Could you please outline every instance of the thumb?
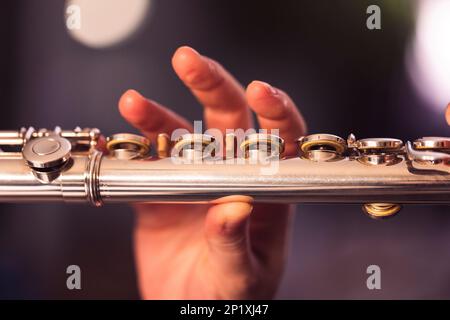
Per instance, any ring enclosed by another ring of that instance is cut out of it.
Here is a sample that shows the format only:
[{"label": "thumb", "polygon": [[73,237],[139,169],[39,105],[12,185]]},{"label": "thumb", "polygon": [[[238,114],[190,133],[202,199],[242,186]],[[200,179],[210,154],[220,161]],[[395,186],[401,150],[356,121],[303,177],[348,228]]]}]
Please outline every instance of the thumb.
[{"label": "thumb", "polygon": [[249,220],[252,209],[252,205],[245,202],[229,202],[214,205],[208,210],[205,223],[205,234],[208,246],[209,259],[213,266],[220,273],[232,277],[233,275],[240,276],[250,271],[252,266],[249,233]]}]

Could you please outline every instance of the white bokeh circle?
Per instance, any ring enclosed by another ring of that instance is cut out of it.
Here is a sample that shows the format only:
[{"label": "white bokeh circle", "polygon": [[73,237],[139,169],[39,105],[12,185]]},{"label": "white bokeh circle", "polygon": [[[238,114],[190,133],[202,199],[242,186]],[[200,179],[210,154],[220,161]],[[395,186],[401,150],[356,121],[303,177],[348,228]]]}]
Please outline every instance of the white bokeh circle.
[{"label": "white bokeh circle", "polygon": [[120,43],[132,36],[143,24],[150,10],[151,0],[66,0],[65,15],[67,20],[70,13],[66,11],[68,7],[79,8],[80,23],[77,28],[68,28],[69,34],[77,41],[91,48],[106,48]]}]

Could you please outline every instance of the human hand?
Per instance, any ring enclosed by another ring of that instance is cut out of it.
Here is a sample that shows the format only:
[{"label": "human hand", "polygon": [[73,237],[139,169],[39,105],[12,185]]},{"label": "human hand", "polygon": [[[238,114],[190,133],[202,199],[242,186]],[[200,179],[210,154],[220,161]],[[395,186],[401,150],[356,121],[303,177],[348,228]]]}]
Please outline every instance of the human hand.
[{"label": "human hand", "polygon": [[[134,233],[135,253],[139,287],[143,298],[150,299],[265,299],[274,297],[284,267],[292,218],[292,206],[284,204],[256,204],[253,208],[251,203],[234,200],[212,205],[188,204],[135,204],[136,222]],[[261,128],[278,130],[286,142],[285,155],[294,155],[296,148],[294,141],[305,133],[306,127],[303,119],[291,99],[282,91],[260,81],[254,81],[245,89],[219,64],[188,47],[179,47],[172,59],[173,68],[179,77],[204,107],[204,116],[207,127],[223,130],[238,128],[247,129],[253,127],[251,111],[255,112]],[[154,142],[157,134],[163,132],[169,133],[178,128],[192,129],[188,121],[154,101],[146,99],[134,90],[127,90],[119,100],[119,109],[123,117]]]},{"label": "human hand", "polygon": [[450,103],[449,103],[446,110],[446,120],[448,125],[450,125]]}]

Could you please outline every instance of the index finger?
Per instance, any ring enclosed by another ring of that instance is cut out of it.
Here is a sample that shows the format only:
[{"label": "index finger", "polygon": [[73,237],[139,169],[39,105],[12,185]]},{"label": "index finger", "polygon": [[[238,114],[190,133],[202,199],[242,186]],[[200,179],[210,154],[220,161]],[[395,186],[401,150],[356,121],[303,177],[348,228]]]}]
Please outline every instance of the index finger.
[{"label": "index finger", "polygon": [[192,131],[192,127],[187,120],[176,114],[169,109],[152,100],[147,99],[135,90],[127,90],[121,97],[118,104],[121,115],[132,125],[153,141],[155,141],[159,133],[164,133],[171,134],[173,130],[180,128],[185,128],[190,131]]}]

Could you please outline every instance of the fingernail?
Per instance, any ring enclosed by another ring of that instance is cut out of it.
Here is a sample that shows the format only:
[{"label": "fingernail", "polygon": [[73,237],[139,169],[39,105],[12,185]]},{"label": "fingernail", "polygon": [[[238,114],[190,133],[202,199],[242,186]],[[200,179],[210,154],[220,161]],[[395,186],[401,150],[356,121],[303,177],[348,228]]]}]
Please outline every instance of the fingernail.
[{"label": "fingernail", "polygon": [[194,53],[198,55],[201,56],[201,54],[195,49],[191,47],[187,47],[190,48],[193,52]]},{"label": "fingernail", "polygon": [[126,95],[129,96],[136,97],[140,99],[144,98],[143,97],[141,93],[134,89],[129,89],[126,91]]},{"label": "fingernail", "polygon": [[278,93],[277,89],[273,87],[269,84],[265,82],[261,81],[255,81],[253,82],[257,83],[265,88],[266,92],[270,95],[276,95]]},{"label": "fingernail", "polygon": [[190,51],[196,55],[201,56],[201,54],[195,49],[189,46],[182,46],[180,47],[175,51],[179,52],[181,50],[186,50]]},{"label": "fingernail", "polygon": [[135,90],[133,89],[128,89],[128,90],[124,92],[121,96],[119,101],[119,105],[121,105],[125,108],[134,108],[135,102],[140,100],[142,99],[142,95]]}]

